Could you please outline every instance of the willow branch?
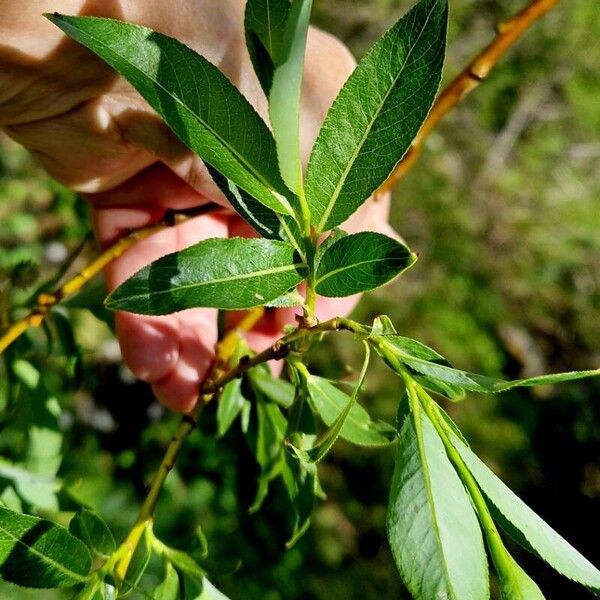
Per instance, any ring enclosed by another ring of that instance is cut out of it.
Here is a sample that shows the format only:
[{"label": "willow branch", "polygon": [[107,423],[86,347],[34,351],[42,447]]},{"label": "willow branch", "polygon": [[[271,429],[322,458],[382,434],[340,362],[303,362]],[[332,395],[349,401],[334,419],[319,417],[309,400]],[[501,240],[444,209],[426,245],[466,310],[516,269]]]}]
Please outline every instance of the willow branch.
[{"label": "willow branch", "polygon": [[124,541],[114,554],[115,560],[106,564],[114,568],[114,574],[119,582],[124,581],[130,562],[146,528],[151,525],[155,509],[166,478],[174,466],[183,444],[196,425],[205,405],[216,398],[227,383],[241,376],[251,368],[270,361],[284,358],[293,348],[294,343],[304,338],[328,332],[345,330],[357,333],[365,333],[365,327],[349,319],[338,317],[310,327],[300,326],[258,354],[244,357],[231,368],[228,364],[243,333],[251,330],[264,313],[262,306],[249,312],[236,328],[228,333],[217,346],[217,359],[205,382],[201,387],[198,400],[191,412],[183,416],[166,450],[162,460],[151,482],[135,523]]},{"label": "willow branch", "polygon": [[425,140],[443,118],[488,76],[490,72],[504,54],[536,21],[547,13],[557,4],[558,0],[532,0],[529,5],[507,20],[498,24],[496,28],[497,34],[494,39],[439,95],[422,127],[404,156],[376,193],[380,194],[392,190],[399,181],[414,165],[420,154]]},{"label": "willow branch", "polygon": [[221,208],[214,204],[207,204],[193,209],[180,211],[168,211],[162,219],[153,225],[133,231],[122,238],[103,252],[74,276],[58,287],[52,292],[41,293],[37,298],[36,304],[27,315],[10,325],[0,337],[0,355],[4,352],[12,343],[31,327],[39,327],[52,307],[68,297],[80,291],[84,286],[110,263],[121,255],[134,244],[151,235],[176,224],[190,217],[209,213]]}]

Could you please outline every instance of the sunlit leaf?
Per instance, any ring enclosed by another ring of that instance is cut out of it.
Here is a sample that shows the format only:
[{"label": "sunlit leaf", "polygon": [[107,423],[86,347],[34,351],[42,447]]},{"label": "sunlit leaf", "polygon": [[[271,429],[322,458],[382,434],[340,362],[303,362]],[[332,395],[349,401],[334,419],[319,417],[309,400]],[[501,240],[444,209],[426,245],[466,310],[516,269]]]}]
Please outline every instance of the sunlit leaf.
[{"label": "sunlit leaf", "polygon": [[[370,447],[387,445],[396,440],[397,436],[396,430],[390,425],[382,421],[373,421],[365,409],[357,404],[352,404],[351,409],[339,433],[340,437],[356,445]],[[327,426],[332,426],[349,403],[350,397],[325,379],[317,376],[311,375],[308,379],[308,388],[312,404]]]},{"label": "sunlit leaf", "polygon": [[342,237],[329,247],[320,259],[316,275],[316,290],[318,294],[330,297],[342,297],[374,289],[388,282],[414,263],[417,257],[403,244],[382,234],[371,232],[362,232]]},{"label": "sunlit leaf", "polygon": [[241,93],[215,66],[179,41],[147,28],[111,19],[57,15],[46,16],[73,39],[90,49],[128,80],[167,123],[182,142],[225,176],[271,209],[286,214],[293,214],[279,173],[274,140],[266,125]]},{"label": "sunlit leaf", "polygon": [[311,153],[306,179],[306,193],[314,226],[318,232],[330,229],[341,223],[355,211],[387,177],[404,154],[424,121],[432,104],[440,82],[445,46],[447,11],[447,0],[422,0],[377,41],[363,58],[340,92],[329,111]]},{"label": "sunlit leaf", "polygon": [[116,547],[114,538],[110,530],[104,521],[96,514],[83,507],[74,516],[69,525],[69,529],[70,533],[84,542],[94,555],[105,558],[109,556],[115,551]]},{"label": "sunlit leaf", "polygon": [[304,277],[305,267],[292,246],[286,243],[272,240],[248,238],[216,238],[203,241],[182,251],[164,256],[143,268],[110,294],[106,302],[107,307],[113,310],[124,310],[141,314],[159,315],[195,307],[215,307],[223,309],[242,309],[262,305],[276,298],[299,283]]},{"label": "sunlit leaf", "polygon": [[600,571],[584,557],[508,488],[457,436],[452,436],[452,443],[456,448],[486,497],[494,518],[507,533],[528,550],[544,560],[562,575],[587,587],[600,595]]},{"label": "sunlit leaf", "polygon": [[91,557],[85,545],[65,529],[49,521],[27,515],[16,513],[0,506],[0,578],[22,586],[42,588],[69,587],[86,581],[91,567]]},{"label": "sunlit leaf", "polygon": [[306,41],[312,6],[312,0],[293,0],[287,18],[280,50],[275,56],[273,77],[269,94],[269,114],[276,145],[281,175],[289,188],[297,195],[302,194],[302,180],[303,176],[300,152],[300,105],[301,85],[303,76]]},{"label": "sunlit leaf", "polygon": [[275,65],[275,61],[279,61],[283,46],[284,36],[290,5],[289,0],[248,0],[246,3],[244,29],[245,29],[246,42],[253,66],[266,96],[268,97],[271,87]]},{"label": "sunlit leaf", "polygon": [[442,442],[430,421],[420,411],[406,416],[400,431],[387,520],[388,536],[396,564],[404,583],[414,598],[425,599],[435,598],[485,600],[489,597],[487,563],[481,532],[473,507],[462,483],[447,456]]}]

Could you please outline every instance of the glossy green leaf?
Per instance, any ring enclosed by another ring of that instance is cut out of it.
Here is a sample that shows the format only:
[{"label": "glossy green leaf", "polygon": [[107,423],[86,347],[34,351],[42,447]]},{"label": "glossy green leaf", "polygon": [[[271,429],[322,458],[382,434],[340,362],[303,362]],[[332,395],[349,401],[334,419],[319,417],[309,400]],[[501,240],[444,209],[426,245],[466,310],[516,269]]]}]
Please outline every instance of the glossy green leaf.
[{"label": "glossy green leaf", "polygon": [[225,176],[271,209],[286,214],[293,214],[279,173],[274,140],[266,125],[246,99],[215,66],[179,41],[144,27],[104,18],[63,16],[56,14],[46,16],[73,39],[87,47],[128,80],[165,121],[182,142]]},{"label": "glossy green leaf", "polygon": [[113,536],[110,530],[104,521],[96,514],[83,507],[74,516],[69,525],[69,532],[86,544],[86,545],[94,555],[105,558],[111,555],[116,549],[116,544]]},{"label": "glossy green leaf", "polygon": [[179,578],[176,571],[168,561],[165,565],[165,575],[162,581],[153,592],[152,596],[153,600],[178,600],[180,597],[180,587]]},{"label": "glossy green leaf", "polygon": [[403,244],[382,234],[371,232],[363,232],[345,236],[329,247],[320,260],[316,274],[316,290],[318,294],[329,297],[342,297],[374,289],[388,282],[414,263],[417,257]]},{"label": "glossy green leaf", "polygon": [[293,247],[286,243],[272,240],[249,238],[216,238],[203,241],[180,252],[166,255],[143,268],[109,295],[106,301],[107,307],[113,310],[124,310],[140,314],[159,315],[195,307],[214,307],[224,309],[241,309],[261,305],[276,298],[299,283],[305,274],[304,264],[299,260]]},{"label": "glossy green leaf", "polygon": [[545,375],[509,381],[472,373],[452,368],[446,359],[430,348],[412,339],[391,335],[373,337],[376,349],[391,367],[395,368],[394,364],[399,362],[430,379],[464,390],[486,393],[499,393],[517,387],[528,387],[555,384],[600,375],[600,369],[583,371],[575,371]]},{"label": "glossy green leaf", "polygon": [[222,437],[228,430],[235,419],[241,412],[245,399],[241,390],[241,379],[235,379],[224,386],[223,390],[218,399],[217,412],[216,416],[217,422],[218,437]]},{"label": "glossy green leaf", "polygon": [[[357,404],[352,404],[351,409],[339,433],[340,437],[356,445],[370,447],[387,445],[396,440],[397,436],[395,428],[382,421],[373,421],[365,409]],[[310,401],[327,426],[332,426],[349,403],[350,397],[325,379],[311,374],[307,381]]]},{"label": "glossy green leaf", "polygon": [[305,300],[303,296],[299,293],[297,289],[292,289],[294,290],[289,291],[270,302],[266,303],[265,306],[271,308],[290,308],[299,306],[304,304]]},{"label": "glossy green leaf", "polygon": [[289,0],[248,0],[246,4],[244,25],[247,47],[256,73],[267,98],[271,89],[275,64],[282,52],[284,37],[290,6]]},{"label": "glossy green leaf", "polygon": [[396,564],[404,583],[414,598],[426,600],[437,598],[452,600],[487,600],[489,596],[487,562],[480,528],[470,500],[446,453],[442,442],[430,421],[420,411],[406,416],[400,431],[387,519],[388,536]]},{"label": "glossy green leaf", "polygon": [[35,517],[14,512],[0,506],[0,578],[22,586],[41,588],[69,587],[86,581],[91,567],[91,557],[85,545],[65,529],[49,521]]},{"label": "glossy green leaf", "polygon": [[236,212],[254,229],[263,237],[270,239],[282,239],[279,233],[280,221],[278,217],[278,213],[261,203],[209,165],[206,166],[213,180],[227,199]]},{"label": "glossy green leaf", "polygon": [[303,176],[300,152],[300,100],[306,42],[313,0],[293,0],[287,19],[280,52],[276,54],[274,63],[275,67],[269,95],[269,113],[277,150],[281,175],[288,188],[298,195],[302,193],[302,180]]},{"label": "glossy green leaf", "polygon": [[585,558],[508,488],[457,436],[452,435],[452,442],[485,495],[495,520],[521,545],[544,560],[562,575],[587,587],[600,595],[600,571]]},{"label": "glossy green leaf", "polygon": [[311,153],[306,179],[306,194],[314,226],[318,232],[331,229],[345,220],[382,184],[406,151],[425,119],[434,100],[440,81],[445,48],[447,13],[447,0],[422,0],[393,26],[365,55],[340,92],[329,111]]}]

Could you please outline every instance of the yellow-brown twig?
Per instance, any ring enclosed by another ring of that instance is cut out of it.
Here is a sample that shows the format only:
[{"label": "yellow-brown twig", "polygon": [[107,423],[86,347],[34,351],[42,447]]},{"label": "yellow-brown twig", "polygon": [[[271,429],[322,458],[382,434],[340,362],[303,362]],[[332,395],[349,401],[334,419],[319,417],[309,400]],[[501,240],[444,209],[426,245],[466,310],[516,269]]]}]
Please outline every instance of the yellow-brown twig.
[{"label": "yellow-brown twig", "polygon": [[442,118],[456,106],[459,102],[485,79],[491,70],[505,53],[532,24],[548,12],[557,4],[558,0],[533,0],[529,5],[507,20],[497,25],[497,35],[494,39],[442,92],[437,99],[428,117],[406,153],[387,180],[382,185],[376,193],[379,194],[390,191],[398,182],[413,166],[420,154],[424,141]]},{"label": "yellow-brown twig", "polygon": [[184,219],[202,214],[206,214],[220,208],[213,204],[207,204],[196,208],[180,212],[168,212],[162,220],[150,226],[133,231],[108,248],[78,273],[52,292],[40,294],[37,299],[37,304],[28,314],[11,325],[7,329],[0,337],[0,355],[29,328],[40,326],[50,309],[59,302],[79,291],[108,264],[120,256],[135,243]]}]

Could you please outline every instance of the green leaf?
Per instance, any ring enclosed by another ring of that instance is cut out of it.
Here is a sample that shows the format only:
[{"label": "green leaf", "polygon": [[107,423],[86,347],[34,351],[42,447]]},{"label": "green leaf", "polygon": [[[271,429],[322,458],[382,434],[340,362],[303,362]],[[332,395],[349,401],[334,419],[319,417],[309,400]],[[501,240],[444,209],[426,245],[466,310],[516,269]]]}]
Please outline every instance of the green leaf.
[{"label": "green leaf", "polygon": [[22,586],[40,588],[68,587],[86,582],[91,566],[91,557],[85,545],[63,528],[49,521],[27,515],[19,514],[0,506],[0,578]]},{"label": "green leaf", "polygon": [[151,534],[148,528],[146,528],[139,543],[136,548],[126,573],[119,595],[120,597],[130,593],[136,589],[149,563],[152,554],[151,547]]},{"label": "green leaf", "polygon": [[289,308],[299,306],[303,304],[305,300],[303,296],[299,293],[297,289],[292,289],[294,290],[289,291],[270,302],[266,303],[265,306],[271,308]]},{"label": "green leaf", "polygon": [[284,482],[291,505],[293,526],[291,535],[286,544],[286,548],[292,548],[304,534],[309,527],[317,493],[319,488],[317,474],[316,465],[299,461],[289,453],[285,453],[282,472]]},{"label": "green leaf", "polygon": [[367,343],[363,342],[365,349],[365,357],[361,371],[352,393],[347,402],[331,426],[317,442],[310,448],[305,450],[297,448],[291,444],[290,445],[293,450],[300,460],[310,463],[316,463],[326,456],[333,446],[346,422],[352,409],[356,404],[356,400],[359,392],[363,384],[370,357],[370,349]]},{"label": "green leaf", "polygon": [[200,594],[193,599],[195,600],[228,600],[230,599],[226,596],[211,583],[208,579],[204,578],[202,581],[202,590]]},{"label": "green leaf", "polygon": [[415,340],[392,335],[373,337],[376,349],[391,367],[396,370],[396,363],[399,362],[432,380],[464,390],[486,393],[497,393],[509,390],[516,387],[530,387],[540,385],[548,385],[600,375],[600,369],[583,371],[574,371],[533,377],[509,381],[471,373],[452,368],[443,357],[433,350]]},{"label": "green leaf", "polygon": [[168,561],[165,565],[165,576],[163,580],[155,589],[152,594],[153,600],[178,600],[180,597],[180,587],[179,578],[176,571]]},{"label": "green leaf", "polygon": [[344,237],[329,247],[320,260],[316,274],[316,290],[318,294],[329,297],[343,297],[373,289],[386,283],[414,264],[416,257],[405,245],[382,234],[371,232],[362,232]]},{"label": "green leaf", "polygon": [[179,571],[193,577],[200,579],[204,578],[205,572],[191,556],[180,550],[169,547],[161,543],[161,549],[164,557],[170,561]]},{"label": "green leaf", "polygon": [[246,4],[244,27],[247,47],[256,73],[267,98],[271,88],[275,65],[275,61],[279,61],[282,50],[284,35],[290,7],[290,0],[248,0]]},{"label": "green leaf", "polygon": [[496,564],[501,595],[502,600],[544,600],[544,596],[538,586],[506,551],[504,559],[504,564],[500,565]]},{"label": "green leaf", "polygon": [[287,409],[291,407],[294,401],[295,389],[292,384],[282,379],[273,377],[268,369],[255,368],[249,371],[249,376],[253,386],[267,398],[272,401]]},{"label": "green leaf", "polygon": [[[396,430],[390,425],[382,421],[373,421],[365,409],[354,403],[339,433],[340,437],[356,445],[370,447],[387,445],[396,440],[397,436]],[[327,380],[318,376],[310,375],[307,380],[310,401],[327,426],[332,426],[348,405],[350,400],[349,396],[334,386]]]},{"label": "green leaf", "polygon": [[237,416],[241,412],[245,399],[241,390],[241,379],[235,379],[224,386],[223,390],[218,400],[217,412],[216,416],[217,420],[218,437],[222,437],[228,430]]},{"label": "green leaf", "polygon": [[294,214],[285,196],[287,192],[279,174],[274,140],[266,125],[245,98],[215,66],[179,41],[144,27],[104,18],[55,15],[45,15],[69,36],[91,50],[128,80],[165,121],[182,142],[225,176],[271,209],[284,214]]},{"label": "green leaf", "polygon": [[487,563],[480,528],[470,500],[446,453],[442,442],[430,421],[418,410],[405,418],[400,432],[387,519],[388,537],[397,566],[404,583],[414,598],[426,600],[437,598],[452,600],[485,600],[489,597]]},{"label": "green leaf", "polygon": [[110,530],[104,521],[96,514],[83,507],[74,516],[69,525],[69,532],[86,544],[86,545],[94,555],[105,558],[111,555],[116,549],[116,544],[113,536]]},{"label": "green leaf", "polygon": [[275,140],[281,175],[288,188],[298,195],[302,194],[302,168],[300,152],[300,100],[306,42],[313,0],[293,0],[287,19],[280,52],[275,55],[275,65],[269,97],[269,114]]},{"label": "green leaf", "polygon": [[209,165],[206,166],[212,178],[238,214],[263,237],[270,239],[277,239],[290,242],[303,257],[304,253],[303,248],[304,244],[303,238],[297,223],[293,218],[287,215],[281,215],[260,203],[230,180],[224,177]]},{"label": "green leaf", "polygon": [[105,305],[112,310],[124,310],[140,314],[159,315],[195,307],[214,307],[224,309],[242,309],[262,305],[276,298],[299,283],[304,278],[305,266],[298,258],[293,247],[286,243],[272,240],[248,238],[214,238],[199,243],[179,252],[166,255],[143,268],[109,295]]},{"label": "green leaf", "polygon": [[382,184],[404,154],[423,123],[434,100],[440,81],[446,40],[447,0],[423,0],[393,26],[365,55],[340,92],[329,111],[311,153],[306,179],[306,194],[316,232],[331,229],[345,220]]},{"label": "green leaf", "polygon": [[451,440],[486,497],[495,520],[521,545],[544,560],[562,575],[587,587],[600,595],[600,571],[585,558],[520,499],[456,436],[452,435]]},{"label": "green leaf", "polygon": [[284,440],[287,424],[286,419],[277,405],[266,401],[255,388],[256,400],[256,430],[251,432],[247,435],[250,446],[261,471],[257,483],[257,491],[249,512],[253,513],[259,510],[267,495],[270,481],[280,475],[283,464],[284,450]]},{"label": "green leaf", "polygon": [[235,183],[223,176],[218,171],[207,164],[207,168],[211,177],[237,213],[252,227],[263,237],[270,239],[282,239],[279,232],[280,222],[277,212],[269,208],[238,187]]}]

